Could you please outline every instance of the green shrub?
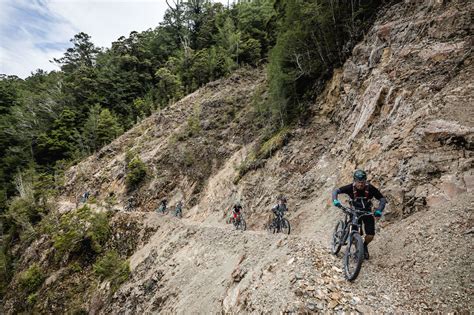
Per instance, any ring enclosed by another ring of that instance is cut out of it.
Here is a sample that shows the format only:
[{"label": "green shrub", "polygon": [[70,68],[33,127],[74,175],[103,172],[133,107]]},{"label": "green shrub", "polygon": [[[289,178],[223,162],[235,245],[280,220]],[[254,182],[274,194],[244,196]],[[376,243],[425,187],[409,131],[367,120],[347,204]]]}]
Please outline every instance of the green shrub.
[{"label": "green shrub", "polygon": [[[14,267],[13,257],[7,252],[7,244],[3,244],[0,248],[0,299],[4,295],[10,281],[12,277],[14,272],[15,272]],[[8,244],[9,240],[4,240],[8,237],[5,234],[3,242]]]},{"label": "green shrub", "polygon": [[38,297],[38,293],[33,293],[31,294],[27,297],[27,301],[28,305],[34,305],[37,301]]},{"label": "green shrub", "polygon": [[277,151],[286,144],[288,140],[290,135],[289,128],[285,127],[274,134],[269,139],[265,140],[266,137],[263,138],[260,144],[257,145],[242,162],[237,168],[238,173],[236,177],[233,182],[237,184],[243,176],[251,170],[257,169],[261,167],[265,164],[265,159],[269,158]]},{"label": "green shrub", "polygon": [[197,136],[200,132],[201,130],[200,115],[200,107],[198,106],[197,105],[194,109],[193,113],[187,118],[187,122],[184,129],[181,131],[173,135],[172,141],[183,141],[190,138]]},{"label": "green shrub", "polygon": [[261,146],[258,152],[257,157],[257,158],[264,159],[268,158],[286,144],[288,140],[290,135],[289,130],[290,129],[286,127],[277,132],[269,139],[264,142]]},{"label": "green shrub", "polygon": [[110,280],[112,289],[114,291],[124,282],[129,278],[130,273],[130,269],[128,261],[121,259],[116,251],[109,251],[100,259],[93,265],[93,270],[95,275],[101,280]]},{"label": "green shrub", "polygon": [[127,170],[126,183],[128,189],[131,190],[137,188],[140,183],[145,179],[147,172],[147,168],[144,162],[137,156],[133,157],[127,166]]},{"label": "green shrub", "polygon": [[116,197],[114,194],[107,196],[104,201],[105,203],[105,208],[110,211],[111,210],[112,210],[114,206],[118,204]]},{"label": "green shrub", "polygon": [[[72,253],[80,253],[83,251],[92,251],[92,254],[100,253],[103,245],[108,238],[110,231],[107,214],[94,212],[86,206],[85,206],[75,211],[73,211],[63,216],[60,221],[60,225],[55,235],[53,234],[54,246],[60,256]],[[86,254],[91,254],[87,252]]]},{"label": "green shrub", "polygon": [[189,116],[187,122],[185,133],[188,137],[192,137],[198,135],[201,129],[199,117],[199,113],[197,113],[195,112],[194,114]]},{"label": "green shrub", "polygon": [[72,274],[77,273],[82,271],[83,269],[80,264],[76,261],[76,262],[71,263],[68,267],[70,273]]},{"label": "green shrub", "polygon": [[38,264],[33,264],[24,272],[20,273],[18,282],[21,290],[27,294],[30,294],[36,291],[42,284],[45,279],[44,273],[41,269]]}]

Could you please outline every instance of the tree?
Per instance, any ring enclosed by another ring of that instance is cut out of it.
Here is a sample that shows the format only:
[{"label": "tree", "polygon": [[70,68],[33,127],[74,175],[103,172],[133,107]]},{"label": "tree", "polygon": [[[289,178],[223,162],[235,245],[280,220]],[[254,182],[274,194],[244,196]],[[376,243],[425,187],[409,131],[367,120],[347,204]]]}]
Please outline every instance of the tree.
[{"label": "tree", "polygon": [[99,147],[99,141],[98,137],[99,127],[99,117],[101,112],[101,108],[99,104],[95,104],[90,110],[89,115],[84,125],[83,130],[83,137],[85,146],[87,147],[89,152],[95,152]]},{"label": "tree", "polygon": [[70,159],[76,156],[83,148],[80,148],[81,136],[77,129],[76,114],[72,111],[68,109],[64,109],[49,131],[41,133],[36,140],[36,144],[34,148],[35,159],[40,164],[53,164],[57,161]]},{"label": "tree", "polygon": [[227,17],[223,25],[219,27],[217,38],[218,38],[217,42],[219,46],[223,48],[227,52],[227,57],[236,62],[234,63],[239,63],[237,58],[239,51],[239,45],[241,45],[241,33],[235,26],[233,20],[229,17]]},{"label": "tree", "polygon": [[111,113],[108,109],[103,109],[100,113],[98,123],[97,139],[100,146],[110,143],[110,141],[114,139],[124,132],[120,125],[116,116]]},{"label": "tree", "polygon": [[174,101],[182,97],[183,88],[181,81],[178,76],[174,74],[167,68],[161,68],[154,74],[158,81],[156,88],[157,98],[158,102],[162,107],[173,101]]},{"label": "tree", "polygon": [[96,57],[100,50],[91,42],[91,38],[87,33],[81,32],[74,36],[74,38],[70,40],[73,45],[73,48],[68,48],[63,57],[58,59],[54,57],[54,61],[60,65],[61,65],[61,70],[67,73],[71,73],[79,67],[93,67],[95,64]]}]

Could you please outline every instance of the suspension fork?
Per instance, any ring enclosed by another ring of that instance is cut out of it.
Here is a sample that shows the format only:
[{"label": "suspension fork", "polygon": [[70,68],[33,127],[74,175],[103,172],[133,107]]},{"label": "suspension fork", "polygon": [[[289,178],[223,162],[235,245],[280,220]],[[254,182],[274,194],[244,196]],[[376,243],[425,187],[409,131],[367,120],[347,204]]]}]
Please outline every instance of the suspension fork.
[{"label": "suspension fork", "polygon": [[344,229],[342,239],[341,238],[342,244],[345,244],[349,235],[351,234],[352,226],[350,220],[348,220],[347,215],[344,221]]}]

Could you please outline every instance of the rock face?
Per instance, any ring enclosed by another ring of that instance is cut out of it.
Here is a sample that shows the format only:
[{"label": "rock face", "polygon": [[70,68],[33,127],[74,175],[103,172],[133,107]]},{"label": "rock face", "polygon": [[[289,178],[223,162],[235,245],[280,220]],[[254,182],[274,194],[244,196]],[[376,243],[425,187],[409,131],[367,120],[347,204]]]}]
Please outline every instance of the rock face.
[{"label": "rock face", "polygon": [[[103,283],[95,293],[83,294],[81,309],[96,313],[176,312],[180,313],[243,312],[322,312],[469,311],[474,309],[472,298],[473,197],[474,185],[473,162],[474,116],[471,15],[474,10],[473,1],[403,1],[386,8],[340,70],[336,69],[326,88],[312,106],[309,122],[290,131],[289,143],[264,161],[263,166],[247,173],[236,184],[238,170],[252,153],[263,126],[252,123],[257,115],[253,100],[265,84],[263,70],[243,70],[226,79],[211,84],[147,119],[105,148],[68,171],[65,191],[60,200],[60,212],[71,211],[76,195],[86,189],[95,192],[97,210],[118,211],[114,218],[118,231],[113,240],[130,260],[132,277],[114,293]],[[371,182],[385,194],[389,202],[383,218],[378,222],[377,235],[370,247],[371,260],[365,262],[357,282],[350,284],[343,279],[340,259],[329,254],[327,248],[332,229],[340,214],[330,206],[330,192],[335,187],[349,182],[355,168],[367,169]],[[291,236],[269,235],[262,231],[270,209],[279,193],[288,196]],[[125,157],[128,150],[138,153],[149,169],[148,177],[140,188],[130,193],[125,189]],[[165,195],[171,205],[185,198],[184,219],[180,221],[151,212]],[[242,201],[249,231],[243,233],[224,223],[230,207],[237,200]],[[15,298],[12,294],[4,303],[5,313],[15,313]],[[58,276],[59,272],[49,277],[39,292],[46,294]],[[136,201],[130,214],[122,211],[131,193]],[[26,252],[24,261],[45,244],[38,241]],[[42,310],[59,310],[62,306],[46,301]]]}]

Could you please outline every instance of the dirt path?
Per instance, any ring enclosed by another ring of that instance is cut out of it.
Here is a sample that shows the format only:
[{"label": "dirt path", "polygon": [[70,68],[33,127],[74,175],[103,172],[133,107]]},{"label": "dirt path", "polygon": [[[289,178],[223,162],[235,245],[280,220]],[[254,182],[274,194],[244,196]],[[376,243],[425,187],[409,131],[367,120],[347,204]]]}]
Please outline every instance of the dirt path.
[{"label": "dirt path", "polygon": [[[111,304],[107,306],[105,312],[119,313],[125,310],[133,312],[155,312],[159,311],[184,313],[235,312],[279,312],[286,311],[293,312],[329,310],[336,311],[355,311],[364,312],[371,310],[391,312],[405,310],[404,306],[394,303],[398,296],[397,288],[387,288],[382,295],[372,292],[377,288],[376,284],[366,288],[356,283],[350,283],[343,279],[341,257],[332,256],[319,237],[312,236],[269,234],[264,231],[235,231],[231,225],[211,224],[202,224],[185,218],[180,220],[169,215],[161,216],[154,213],[141,213],[133,212],[125,215],[130,216],[143,216],[145,226],[160,226],[148,243],[133,254],[130,261],[133,277],[114,296]],[[366,270],[371,268],[372,262],[364,263],[361,278],[365,277]]]},{"label": "dirt path", "polygon": [[[149,212],[126,212],[120,211],[117,215],[141,220],[143,227],[152,227],[156,232],[145,245],[138,249],[130,258],[132,278],[116,292],[104,312],[120,313],[124,311],[139,312],[164,312],[206,313],[219,311],[230,312],[283,312],[332,311],[383,312],[408,311],[453,310],[452,306],[459,302],[464,305],[469,298],[462,292],[457,296],[449,296],[447,301],[441,297],[437,298],[439,287],[430,283],[431,279],[420,280],[419,275],[408,272],[406,268],[434,268],[425,255],[414,256],[416,262],[399,263],[417,251],[406,246],[407,238],[397,225],[382,228],[371,248],[371,259],[364,262],[359,278],[353,283],[344,280],[342,270],[342,253],[337,258],[329,253],[330,231],[320,230],[312,234],[307,233],[287,235],[273,234],[260,230],[236,231],[232,225],[215,222],[198,222],[190,218],[177,219],[170,214],[164,216]],[[455,215],[449,216],[442,222],[455,225],[459,222],[465,222],[470,215],[465,209],[472,205],[472,198],[452,203]],[[429,218],[412,218],[407,224],[415,229]],[[75,207],[69,201],[61,200],[61,207],[68,208]],[[442,231],[429,237],[443,239],[442,227],[438,227]],[[419,215],[438,216],[445,212],[434,212]],[[468,272],[455,265],[461,275]],[[96,205],[92,205],[98,211],[105,210]],[[463,266],[468,268],[470,257]],[[466,233],[459,232],[460,237],[466,237]],[[396,239],[406,244],[397,245]],[[444,284],[451,288],[455,283]]]}]

